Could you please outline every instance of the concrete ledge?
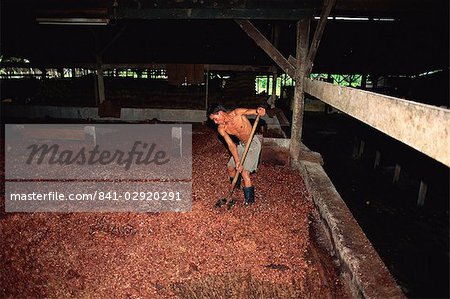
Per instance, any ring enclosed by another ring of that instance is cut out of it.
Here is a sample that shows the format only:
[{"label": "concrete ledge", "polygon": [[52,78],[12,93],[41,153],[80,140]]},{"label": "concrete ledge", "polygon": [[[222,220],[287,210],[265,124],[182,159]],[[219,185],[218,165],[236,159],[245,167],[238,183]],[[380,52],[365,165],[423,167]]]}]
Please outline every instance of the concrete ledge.
[{"label": "concrete ledge", "polygon": [[[316,162],[322,165],[324,164],[323,159],[320,153],[319,153],[312,151],[302,143],[301,142],[300,149],[299,160],[304,161]],[[271,138],[265,137],[262,142],[263,147],[278,147],[285,150],[289,153],[290,143],[290,139],[284,138]],[[290,163],[286,164],[289,165]],[[287,160],[290,161],[290,159]]]},{"label": "concrete ledge", "polygon": [[317,211],[320,215],[325,232],[329,239],[329,245],[339,261],[343,276],[347,283],[351,291],[354,298],[406,298],[377,253],[367,238],[342,199],[320,164],[307,161],[302,161],[293,166],[300,171],[305,182],[307,188],[311,195]]},{"label": "concrete ledge", "polygon": [[98,107],[78,107],[56,106],[21,105],[10,105],[2,105],[2,113],[4,117],[13,118],[43,118],[47,117],[61,119],[88,119],[102,121],[141,121],[150,120],[155,118],[161,121],[197,122],[201,122],[206,121],[206,111],[204,110],[167,109],[155,109],[133,108],[121,108],[121,118],[103,117],[103,118],[98,115]]},{"label": "concrete ledge", "polygon": [[[110,117],[100,117],[98,111],[98,107],[50,106],[30,105],[2,104],[2,116],[6,118],[44,118],[48,117],[58,119],[70,119],[79,120],[86,119],[100,121],[123,121],[132,122],[150,120],[155,118],[161,121],[176,122],[191,122],[189,123],[203,122],[207,120],[206,111],[202,110],[176,109],[157,109],[135,108],[121,108],[120,113],[120,118]],[[283,136],[285,136],[277,116],[271,117],[267,116],[261,117],[266,123],[268,129]],[[250,116],[249,119],[254,119],[254,116]]]},{"label": "concrete ledge", "polygon": [[[279,118],[278,120],[278,115],[273,115],[271,118],[267,113],[265,116],[261,117],[262,121],[263,119],[267,127],[267,130],[272,132],[280,136],[286,137],[286,135],[282,129],[280,123]],[[254,119],[257,118],[253,115],[248,115],[250,116],[246,116],[250,119]]]},{"label": "concrete ledge", "polygon": [[265,162],[276,165],[283,166],[289,166],[290,162],[289,143],[290,139],[280,138],[271,138],[265,137],[261,138],[262,150],[261,148],[260,161]]},{"label": "concrete ledge", "polygon": [[262,145],[273,146],[277,146],[281,148],[289,150],[290,140],[291,139],[283,138],[273,138],[265,137],[264,136]]}]

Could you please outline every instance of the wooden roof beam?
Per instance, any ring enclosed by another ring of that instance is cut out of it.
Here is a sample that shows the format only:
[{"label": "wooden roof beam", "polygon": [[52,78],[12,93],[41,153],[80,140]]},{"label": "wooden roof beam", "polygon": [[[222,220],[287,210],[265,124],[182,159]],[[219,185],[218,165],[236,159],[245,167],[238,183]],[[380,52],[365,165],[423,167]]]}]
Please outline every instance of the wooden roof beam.
[{"label": "wooden roof beam", "polygon": [[296,77],[295,76],[295,67],[291,65],[288,61],[279,51],[249,20],[234,20],[244,31],[249,37],[253,39],[256,43],[280,68],[292,78]]},{"label": "wooden roof beam", "polygon": [[306,60],[306,76],[311,72],[313,63],[324,31],[328,16],[330,15],[331,10],[335,4],[336,0],[325,0],[321,14],[319,22],[317,25],[308,53]]},{"label": "wooden roof beam", "polygon": [[366,91],[305,78],[305,92],[382,132],[404,143],[438,161],[445,165],[450,167],[450,110],[434,106],[411,101]]},{"label": "wooden roof beam", "polygon": [[111,18],[124,19],[137,19],[146,20],[169,19],[248,19],[271,20],[297,20],[306,16],[312,16],[313,10],[308,8],[294,9],[279,8],[249,9],[197,9],[193,8],[175,9],[135,9],[117,8],[115,14],[111,14]]}]

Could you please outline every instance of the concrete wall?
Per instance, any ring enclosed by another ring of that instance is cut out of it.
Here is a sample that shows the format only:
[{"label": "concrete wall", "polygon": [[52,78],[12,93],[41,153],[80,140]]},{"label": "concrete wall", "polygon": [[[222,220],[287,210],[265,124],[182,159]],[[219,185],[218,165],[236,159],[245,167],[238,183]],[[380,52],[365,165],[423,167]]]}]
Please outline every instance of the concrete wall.
[{"label": "concrete wall", "polygon": [[[184,122],[203,122],[207,120],[206,111],[202,110],[174,109],[156,109],[134,108],[121,108],[120,118],[106,117],[99,117],[97,107],[78,107],[27,105],[2,104],[2,116],[6,118],[35,118],[40,119],[47,118],[80,120],[85,119],[100,121],[122,121],[133,122],[151,120],[155,118],[161,121]],[[281,129],[277,116],[271,117],[266,116],[261,118],[266,122],[268,129],[275,130],[284,136],[284,132]],[[251,120],[255,116],[249,116]]]},{"label": "concrete wall", "polygon": [[348,286],[354,298],[406,298],[385,265],[360,227],[350,211],[340,196],[329,178],[320,163],[300,160],[298,164],[294,166],[301,172],[308,190],[312,196],[313,201],[320,218],[320,222],[325,235],[328,239],[328,245],[329,249],[338,260],[342,275]]},{"label": "concrete wall", "polygon": [[206,120],[206,111],[204,110],[167,109],[153,109],[131,108],[121,108],[121,118],[114,118],[108,117],[102,118],[98,116],[98,107],[75,107],[53,106],[21,105],[2,105],[2,113],[5,117],[12,118],[38,118],[42,119],[47,117],[61,119],[75,119],[73,120],[87,119],[101,121],[131,121],[129,122],[150,120],[155,118],[161,121],[196,122],[202,122]]}]

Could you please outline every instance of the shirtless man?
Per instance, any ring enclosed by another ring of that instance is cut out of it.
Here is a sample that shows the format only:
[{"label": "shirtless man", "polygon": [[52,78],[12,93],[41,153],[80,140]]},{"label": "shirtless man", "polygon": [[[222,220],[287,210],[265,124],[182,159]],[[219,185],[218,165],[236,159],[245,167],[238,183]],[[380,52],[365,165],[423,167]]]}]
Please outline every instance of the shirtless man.
[{"label": "shirtless man", "polygon": [[[243,165],[241,165],[240,160],[244,151],[245,145],[251,133],[252,126],[246,116],[249,115],[265,115],[265,109],[260,107],[256,109],[238,108],[229,113],[221,104],[217,104],[210,107],[209,114],[209,118],[215,122],[218,126],[218,132],[225,140],[232,155],[227,165],[230,181],[232,181],[237,169],[240,172],[244,181],[244,205],[254,204],[254,187],[251,182],[250,173],[257,171],[258,162],[261,149],[261,145],[258,138],[253,138]],[[231,138],[230,135],[236,136],[240,141],[237,146]],[[235,187],[240,188],[240,179]]]}]

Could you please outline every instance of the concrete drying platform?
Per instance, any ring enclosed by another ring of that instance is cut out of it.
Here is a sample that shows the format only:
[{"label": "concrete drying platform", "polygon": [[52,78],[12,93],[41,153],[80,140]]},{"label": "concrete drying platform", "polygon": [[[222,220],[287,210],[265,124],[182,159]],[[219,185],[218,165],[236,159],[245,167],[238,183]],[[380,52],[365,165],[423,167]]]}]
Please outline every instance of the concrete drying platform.
[{"label": "concrete drying platform", "polygon": [[[217,132],[205,126],[194,125],[193,149],[192,212],[185,213],[0,213],[0,230],[2,234],[0,245],[0,257],[4,265],[0,269],[0,297],[35,297],[58,298],[66,297],[147,298],[349,298],[330,257],[322,254],[316,247],[310,233],[310,218],[313,206],[299,172],[292,169],[262,162],[253,180],[256,190],[256,203],[250,207],[243,206],[243,190],[236,191],[235,198],[238,204],[230,211],[214,208],[215,201],[227,194],[229,183],[225,165],[229,157],[227,150],[217,137]],[[5,199],[1,197],[0,202],[1,211]],[[3,179],[0,188],[5,188]],[[84,192],[74,188],[73,192]],[[145,171],[141,177],[145,181]]]},{"label": "concrete drying platform", "polygon": [[[210,298],[221,298],[235,295],[239,297],[314,298],[346,298],[351,297],[372,298],[404,298],[403,294],[342,200],[321,166],[323,162],[320,155],[302,146],[301,162],[289,168],[288,139],[263,138],[262,162],[254,181],[257,191],[256,204],[250,208],[242,206],[242,190],[235,193],[239,203],[230,211],[213,209],[213,202],[225,194],[228,185],[225,167],[228,155],[216,132],[203,126],[195,125],[196,131],[193,137],[193,211],[189,213],[136,214],[132,213],[44,214],[0,214],[0,228],[3,234],[0,256],[5,265],[0,271],[1,297],[33,296],[54,298],[67,296],[146,297],[181,297],[206,296]],[[0,189],[4,190],[4,181],[0,180]],[[1,198],[0,208],[4,208],[4,198]],[[332,257],[338,262],[338,268],[333,264]],[[326,253],[318,243],[326,248]]]}]

